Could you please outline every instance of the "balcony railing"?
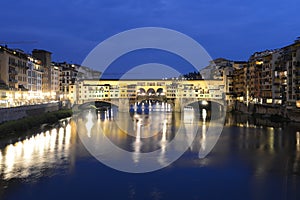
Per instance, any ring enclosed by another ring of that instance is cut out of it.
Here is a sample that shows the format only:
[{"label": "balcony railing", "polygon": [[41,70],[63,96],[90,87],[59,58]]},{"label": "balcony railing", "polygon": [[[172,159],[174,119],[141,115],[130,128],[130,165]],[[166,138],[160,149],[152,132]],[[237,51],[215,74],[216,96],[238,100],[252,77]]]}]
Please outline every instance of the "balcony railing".
[{"label": "balcony railing", "polygon": [[16,75],[19,73],[15,70],[13,69],[10,69],[9,72],[9,74]]},{"label": "balcony railing", "polygon": [[10,78],[9,81],[10,82],[15,83],[19,82],[15,79]]}]

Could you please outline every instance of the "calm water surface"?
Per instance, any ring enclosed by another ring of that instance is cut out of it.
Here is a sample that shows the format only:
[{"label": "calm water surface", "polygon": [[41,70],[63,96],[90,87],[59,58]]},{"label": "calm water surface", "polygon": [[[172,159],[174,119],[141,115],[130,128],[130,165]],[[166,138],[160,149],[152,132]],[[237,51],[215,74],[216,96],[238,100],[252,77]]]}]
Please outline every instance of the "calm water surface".
[{"label": "calm water surface", "polygon": [[[105,135],[116,145],[125,150],[133,152],[132,162],[140,163],[138,153],[164,149],[164,144],[174,139],[179,121],[192,119],[183,119],[177,114],[167,113],[162,115],[138,116],[133,116],[131,121],[115,126],[114,117],[103,112],[98,118],[86,118],[86,115],[75,117],[64,121],[55,127],[37,132],[32,132],[32,136],[16,141],[11,139],[1,141],[0,159],[0,199],[300,199],[300,124],[294,123],[285,124],[238,114],[227,116],[221,136],[212,151],[203,159],[199,159],[199,151],[205,149],[206,127],[212,126],[208,122],[204,123],[200,116],[198,134],[190,148],[175,162],[161,170],[142,174],[134,174],[122,172],[112,169],[101,163],[88,152],[82,142],[80,135],[85,135],[99,141]],[[181,138],[182,142],[189,141],[188,130],[186,127],[186,134]],[[166,158],[163,152],[157,161],[163,163]],[[155,130],[159,133],[145,139],[143,135],[151,134]],[[126,130],[132,130],[133,135],[125,134]],[[104,130],[104,134],[99,134],[99,127]],[[174,149],[181,149],[177,145]],[[90,132],[88,127],[92,127]]]}]

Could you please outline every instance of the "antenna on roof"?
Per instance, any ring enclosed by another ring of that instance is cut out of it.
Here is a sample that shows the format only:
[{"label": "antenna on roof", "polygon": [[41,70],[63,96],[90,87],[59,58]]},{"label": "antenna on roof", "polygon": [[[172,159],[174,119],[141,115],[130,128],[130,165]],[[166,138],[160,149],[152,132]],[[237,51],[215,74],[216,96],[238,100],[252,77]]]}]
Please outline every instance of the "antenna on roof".
[{"label": "antenna on roof", "polygon": [[9,44],[13,45],[16,44],[34,44],[39,42],[35,41],[0,41],[0,44],[2,44],[6,46]]}]

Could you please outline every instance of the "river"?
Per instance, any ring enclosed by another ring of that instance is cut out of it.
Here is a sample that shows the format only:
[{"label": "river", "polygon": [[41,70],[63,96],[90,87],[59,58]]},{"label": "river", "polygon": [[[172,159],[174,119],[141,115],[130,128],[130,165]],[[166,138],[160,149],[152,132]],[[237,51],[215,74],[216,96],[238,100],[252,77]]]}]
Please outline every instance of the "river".
[{"label": "river", "polygon": [[[69,119],[63,120],[52,128],[31,132],[27,138],[1,140],[0,161],[0,199],[300,199],[300,124],[296,123],[273,122],[269,120],[240,114],[227,114],[222,131],[211,151],[209,145],[209,127],[215,126],[209,121],[204,121],[201,116],[183,118],[177,113],[151,113],[147,115],[126,115],[110,113],[101,113],[97,115],[93,112],[87,112]],[[112,145],[119,147],[122,151],[129,152],[130,157],[126,157],[107,146],[104,139],[109,139]],[[158,152],[154,156],[145,158],[143,154]],[[185,123],[185,130],[179,133],[181,122]],[[136,173],[143,170],[152,171],[147,173]],[[177,141],[173,145],[167,146],[172,141]],[[172,162],[176,155],[180,158]],[[191,130],[197,135],[190,135]],[[147,161],[147,165],[142,164]]]}]

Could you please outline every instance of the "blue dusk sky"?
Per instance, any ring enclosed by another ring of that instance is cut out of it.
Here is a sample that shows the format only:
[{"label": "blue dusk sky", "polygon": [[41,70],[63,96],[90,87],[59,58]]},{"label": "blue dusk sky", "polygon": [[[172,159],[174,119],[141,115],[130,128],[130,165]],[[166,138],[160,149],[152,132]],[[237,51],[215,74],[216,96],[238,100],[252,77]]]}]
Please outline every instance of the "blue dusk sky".
[{"label": "blue dusk sky", "polygon": [[184,33],[200,43],[213,58],[223,57],[233,60],[247,60],[253,52],[282,47],[292,43],[300,34],[300,0],[272,0],[268,1],[260,0],[188,0],[184,1],[176,0],[106,0],[40,1],[34,0],[30,1],[20,0],[18,1],[1,1],[0,41],[14,42],[23,41],[38,41],[34,43],[9,44],[9,48],[19,48],[29,52],[35,48],[48,50],[53,53],[52,59],[59,62],[64,61],[81,64],[90,51],[97,45],[109,37],[125,30],[142,27],[162,27],[172,29]]}]

